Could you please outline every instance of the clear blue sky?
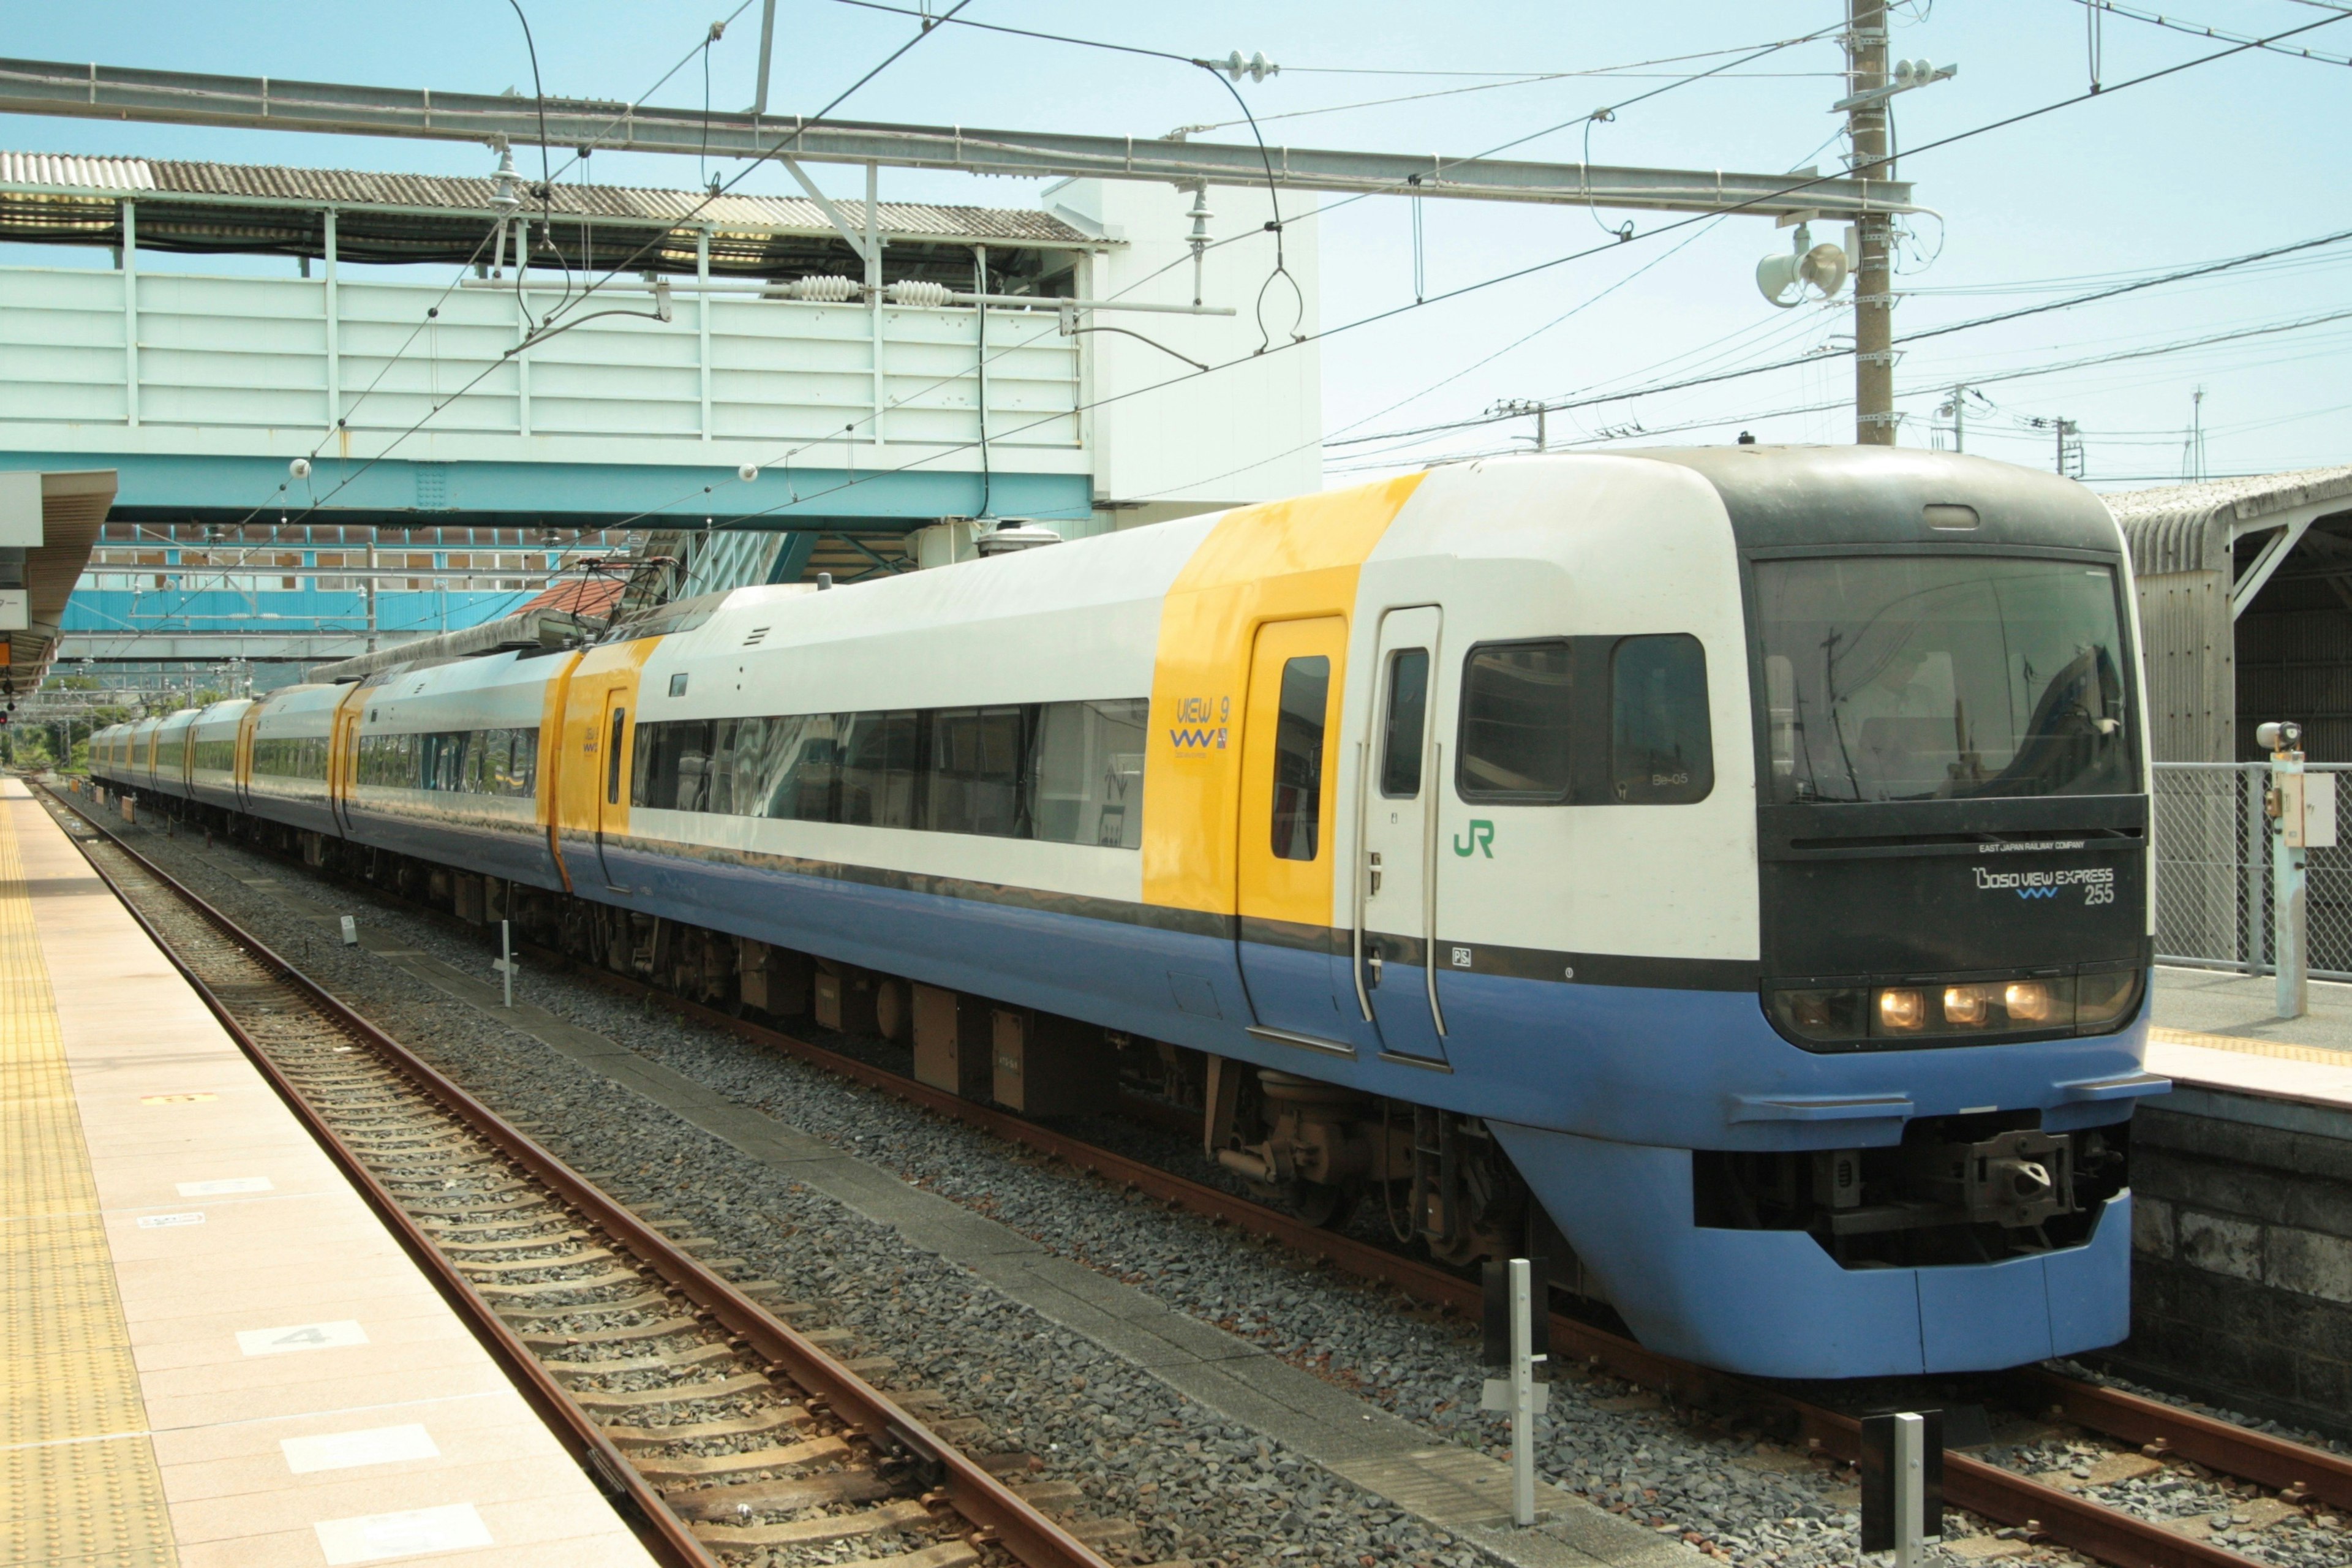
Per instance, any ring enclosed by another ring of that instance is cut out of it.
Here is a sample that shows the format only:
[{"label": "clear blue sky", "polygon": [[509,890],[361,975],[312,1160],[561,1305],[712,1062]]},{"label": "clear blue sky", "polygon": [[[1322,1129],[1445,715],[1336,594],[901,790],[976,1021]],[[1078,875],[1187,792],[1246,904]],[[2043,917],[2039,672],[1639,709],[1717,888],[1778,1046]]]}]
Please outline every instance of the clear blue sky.
[{"label": "clear blue sky", "polygon": [[[2115,83],[2223,46],[2108,14],[2098,100],[1904,160],[1900,173],[1943,217],[1920,216],[1903,262],[1898,332],[2051,300],[2121,279],[2352,227],[2352,67],[2254,52],[2120,91]],[[1714,63],[1714,58],[1308,115],[1297,111],[1478,85],[1481,77],[1373,73],[1582,71],[1797,37],[1834,25],[1841,0],[1614,5],[1332,3],[1112,7],[1058,0],[973,0],[966,16],[1200,55],[1263,51],[1286,69],[1243,90],[1279,142],[1465,154],[1562,122]],[[1750,280],[1756,260],[1789,239],[1768,220],[1737,218],[1649,237],[1329,339],[1323,344],[1326,431],[1373,435],[1473,416],[1501,397],[1558,397],[1792,356],[1848,330],[1850,311],[1767,305]],[[1968,449],[2048,467],[2053,439],[2023,421],[2060,415],[2081,423],[2093,481],[2156,482],[2181,473],[2193,389],[2203,386],[2208,470],[2225,473],[2352,461],[2352,314],[2345,320],[2189,352],[1988,384],[1968,416]],[[12,11],[8,51],[20,57],[472,90],[531,89],[521,32],[506,0],[99,3]],[[1232,120],[1232,98],[1202,71],[1172,63],[943,27],[845,104],[844,117],[1159,135],[1178,125]],[[2352,241],[2284,262],[1919,343],[1898,365],[1897,387],[1927,387],[2352,308]],[[1827,37],[1636,105],[1591,133],[1593,162],[1767,171],[1835,160],[1841,48]],[[1958,78],[1897,100],[1898,142],[1913,147],[2084,91],[2090,78],[2085,10],[2076,0],[1916,0],[1897,9],[1896,53],[1960,66]],[[549,93],[635,100],[737,0],[525,0]],[[20,118],[0,130],[5,148],[480,174],[491,158],[471,146]],[[1832,362],[1555,416],[1555,442],[1721,419],[1680,439],[1850,440],[1849,413],[1777,413],[1850,395],[1851,363]],[[1590,247],[1627,216],[1644,232],[1671,217],[1432,201],[1425,205],[1425,275],[1433,294]],[[772,107],[814,110],[905,40],[908,20],[829,0],[781,0]],[[1407,204],[1373,198],[1323,219],[1324,321],[1332,326],[1412,300],[1413,273]],[[2191,23],[2259,36],[2328,17],[2312,0],[2186,0]],[[886,171],[885,195],[1027,205],[1034,184]],[[748,103],[758,37],[756,0],[709,55],[715,102]],[[1423,447],[1332,447],[1334,478],[1406,454],[1498,447],[1533,434],[1523,421],[1450,435]],[[688,186],[690,161],[598,157],[602,182]],[[1518,147],[1513,155],[1577,161],[1584,134],[1579,126]],[[2351,17],[2294,41],[2339,60],[2352,57]],[[1904,444],[1928,445],[1937,397],[1907,396]],[[656,99],[700,105],[698,56]],[[744,189],[790,189],[781,170],[761,169]],[[839,169],[819,175],[846,194],[857,177]]]}]

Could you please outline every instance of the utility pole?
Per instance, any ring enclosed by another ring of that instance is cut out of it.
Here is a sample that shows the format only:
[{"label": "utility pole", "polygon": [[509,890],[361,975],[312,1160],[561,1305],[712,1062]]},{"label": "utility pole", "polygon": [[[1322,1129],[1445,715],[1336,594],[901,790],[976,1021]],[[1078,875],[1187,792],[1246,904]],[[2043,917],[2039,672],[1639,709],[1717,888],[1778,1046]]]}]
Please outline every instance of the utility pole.
[{"label": "utility pole", "polygon": [[[1856,218],[1859,252],[1854,281],[1854,311],[1856,444],[1895,445],[1891,259],[1892,217],[1881,212],[1864,212]],[[1852,146],[1850,172],[1855,178],[1875,182],[1892,179],[1887,160],[1889,100],[1880,93],[1887,85],[1887,26],[1885,0],[1848,0],[1849,99],[1878,94],[1848,108],[1848,130]]]},{"label": "utility pole", "polygon": [[2192,480],[2202,483],[2206,477],[2205,449],[2201,431],[2201,405],[2205,390],[2200,384],[2194,389],[2192,395]]}]

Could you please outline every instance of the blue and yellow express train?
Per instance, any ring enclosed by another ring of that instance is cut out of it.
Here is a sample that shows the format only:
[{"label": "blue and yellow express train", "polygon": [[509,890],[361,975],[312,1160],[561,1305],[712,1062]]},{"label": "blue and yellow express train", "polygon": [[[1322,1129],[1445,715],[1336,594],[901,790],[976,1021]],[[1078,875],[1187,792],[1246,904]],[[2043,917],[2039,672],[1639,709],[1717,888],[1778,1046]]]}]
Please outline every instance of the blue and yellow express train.
[{"label": "blue and yellow express train", "polygon": [[231,824],[709,1001],[912,1039],[921,1077],[1036,1114],[1092,1109],[1139,1085],[1198,1114],[1209,1151],[1272,1199],[1322,1220],[1362,1211],[1451,1262],[1534,1247],[1654,1347],[1749,1373],[1832,1376],[1989,1369],[2113,1343],[2128,1329],[2126,1128],[2134,1099],[2166,1087],[2142,1069],[2150,942],[2147,769],[2127,562],[2109,514],[2077,485],[1974,458],[1894,450],[1736,447],[1484,462],[824,592],[758,587],[670,605],[583,647],[421,664],[105,731],[92,754],[104,780]]}]

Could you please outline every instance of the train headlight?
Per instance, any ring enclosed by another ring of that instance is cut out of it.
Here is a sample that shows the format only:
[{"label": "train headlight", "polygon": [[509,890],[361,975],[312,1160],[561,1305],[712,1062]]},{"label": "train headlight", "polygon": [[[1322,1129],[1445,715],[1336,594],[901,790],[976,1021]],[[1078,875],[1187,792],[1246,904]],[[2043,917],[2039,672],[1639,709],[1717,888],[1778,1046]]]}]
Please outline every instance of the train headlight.
[{"label": "train headlight", "polygon": [[1916,1033],[1923,1027],[1927,1020],[1926,996],[1922,991],[1906,988],[1891,988],[1879,991],[1876,997],[1876,1023],[1879,1028],[1888,1033]]},{"label": "train headlight", "polygon": [[1824,1047],[1859,1048],[1869,1034],[1866,1014],[1869,994],[1861,988],[1779,990],[1769,994],[1768,1005],[1780,1033],[1787,1037],[1811,1042]]},{"label": "train headlight", "polygon": [[1992,1003],[1998,993],[1998,987],[1985,984],[1957,984],[1945,987],[1942,995],[1943,1020],[1949,1026],[1970,1028],[1983,1027],[1993,1021]]},{"label": "train headlight", "polygon": [[2139,1002],[2143,975],[2136,967],[2130,970],[2084,974],[2079,978],[2076,1017],[2077,1026],[2087,1032],[2096,1032],[2112,1026],[2133,1015]]},{"label": "train headlight", "polygon": [[1765,990],[1764,1005],[1778,1035],[1809,1050],[1833,1051],[1985,1045],[2020,1038],[2113,1033],[2135,1017],[2145,996],[2145,975],[2137,968],[2103,967],[2083,973],[2047,971],[2011,977],[1906,977],[1893,984],[1816,984]]},{"label": "train headlight", "polygon": [[2036,1025],[2051,1021],[2055,1009],[2054,999],[2048,985],[2041,982],[2025,981],[2008,984],[2003,994],[2003,1003],[2011,1023]]}]

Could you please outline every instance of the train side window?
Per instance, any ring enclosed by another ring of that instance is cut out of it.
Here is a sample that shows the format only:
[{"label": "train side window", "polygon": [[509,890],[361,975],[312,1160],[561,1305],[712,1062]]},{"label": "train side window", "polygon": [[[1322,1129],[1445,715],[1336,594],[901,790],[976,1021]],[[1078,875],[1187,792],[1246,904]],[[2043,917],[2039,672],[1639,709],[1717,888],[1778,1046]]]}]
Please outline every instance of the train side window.
[{"label": "train side window", "polygon": [[929,830],[1025,838],[1031,836],[1025,812],[1024,765],[1027,751],[1024,708],[1003,707],[935,710],[929,715],[930,741],[924,827]]},{"label": "train side window", "polygon": [[1029,834],[1039,840],[1132,849],[1140,847],[1148,699],[1118,699],[1045,703],[1038,706],[1030,770]]},{"label": "train side window", "polygon": [[1318,855],[1321,776],[1329,684],[1329,661],[1326,655],[1288,658],[1283,668],[1275,750],[1271,820],[1272,851],[1277,858],[1313,861]]},{"label": "train side window", "polygon": [[841,749],[838,819],[843,823],[908,829],[916,826],[916,788],[920,770],[919,733],[921,714],[917,710],[857,713],[843,717],[847,734]]},{"label": "train side window", "polygon": [[1388,700],[1381,778],[1381,795],[1393,798],[1413,798],[1420,791],[1426,719],[1429,654],[1426,649],[1413,648],[1392,651],[1389,663]]},{"label": "train side window", "polygon": [[1567,800],[1570,784],[1571,726],[1574,689],[1570,645],[1566,638],[1477,646],[1465,657],[1456,766],[1456,791],[1464,801],[1557,803]]},{"label": "train side window", "polygon": [[1619,640],[1612,655],[1612,795],[1619,804],[1688,804],[1709,795],[1713,782],[1711,738],[1704,649],[1696,638],[1685,633],[1629,637]]},{"label": "train side window", "polygon": [[613,710],[607,750],[607,804],[618,804],[620,797],[620,788],[623,767],[622,744],[625,733],[625,709],[616,708]]},{"label": "train side window", "polygon": [[769,747],[769,784],[765,814],[773,818],[815,822],[835,821],[835,785],[837,770],[837,736],[840,721],[832,713],[797,716],[772,721]]}]

